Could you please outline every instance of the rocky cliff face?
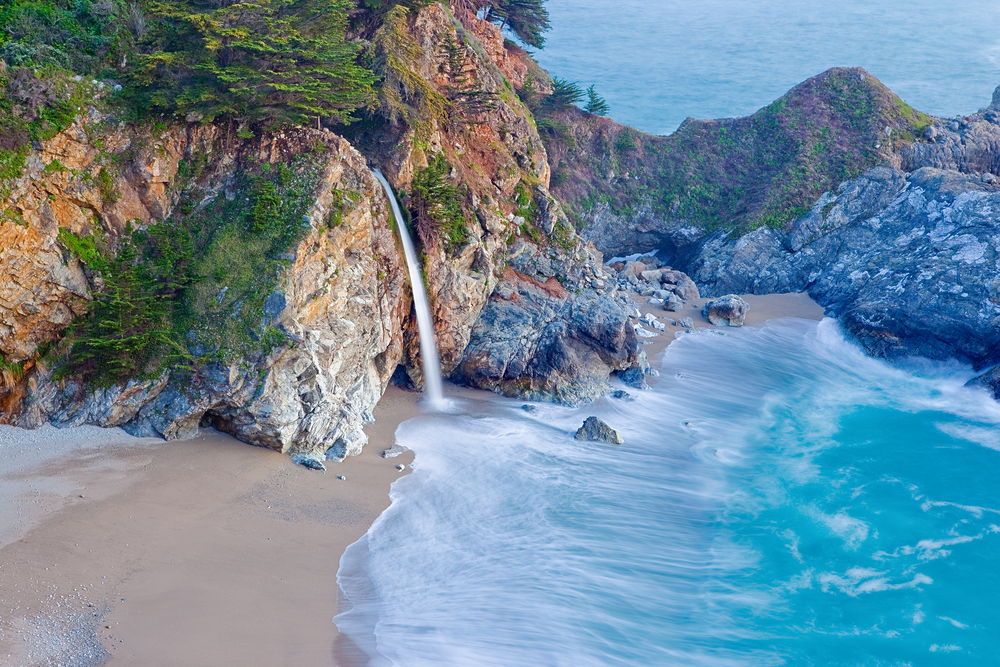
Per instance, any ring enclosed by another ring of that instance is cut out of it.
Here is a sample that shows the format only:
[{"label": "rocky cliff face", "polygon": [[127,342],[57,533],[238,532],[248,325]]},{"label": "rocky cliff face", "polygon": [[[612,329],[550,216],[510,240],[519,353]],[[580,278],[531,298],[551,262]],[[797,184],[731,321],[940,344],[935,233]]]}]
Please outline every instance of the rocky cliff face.
[{"label": "rocky cliff face", "polygon": [[[443,116],[363,126],[347,140],[328,131],[300,129],[247,138],[246,128],[194,124],[155,129],[126,126],[94,109],[31,153],[24,174],[6,187],[0,233],[0,350],[5,371],[0,388],[0,419],[23,426],[92,424],[123,427],[135,434],[185,439],[210,424],[245,441],[285,452],[335,459],[358,453],[366,438],[361,430],[400,362],[418,386],[421,382],[420,360],[402,255],[397,251],[388,204],[357,147],[384,171],[414,215],[444,373],[457,381],[511,395],[575,404],[601,394],[611,373],[645,368],[632,325],[597,252],[578,238],[548,187],[550,173],[546,153],[531,117],[514,92],[537,67],[523,51],[506,43],[497,27],[466,14],[460,22],[445,5],[433,4],[405,17],[393,38],[418,49],[411,66],[446,112]],[[67,329],[109,298],[115,277],[91,265],[80,249],[88,243],[112,257],[135,245],[139,265],[158,253],[135,243],[158,235],[173,239],[171,248],[190,248],[176,269],[192,275],[176,297],[180,302],[166,363],[144,358],[114,375],[95,376],[93,366],[69,364],[70,346],[85,343],[85,330]],[[303,214],[288,227],[289,197],[303,197]],[[446,192],[450,227],[435,212],[446,207],[433,197]],[[288,226],[285,236],[269,231],[272,224]],[[286,237],[294,240],[284,248],[267,244]]]},{"label": "rocky cliff face", "polygon": [[554,190],[584,229],[582,234],[608,256],[659,250],[662,258],[677,266],[701,236],[723,229],[742,234],[760,227],[783,228],[808,210],[822,192],[881,163],[899,167],[899,151],[916,141],[932,118],[914,110],[861,68],[834,68],[802,83],[771,104],[748,117],[717,120],[686,120],[674,134],[666,137],[652,136],[575,109],[558,113],[549,120],[545,136],[554,170]]},{"label": "rocky cliff face", "polygon": [[[546,152],[530,114],[514,92],[536,66],[523,51],[506,42],[498,27],[461,11],[461,22],[441,3],[422,8],[405,26],[421,55],[414,69],[452,108],[447,122],[436,122],[425,140],[414,128],[387,126],[359,138],[359,145],[372,152],[397,192],[412,193],[414,180],[431,160],[443,155],[451,169],[446,184],[461,189],[468,214],[462,243],[449,244],[431,218],[418,215],[414,223],[421,242],[442,368],[445,377],[510,395],[575,403],[592,397],[607,384],[608,375],[637,361],[635,341],[619,340],[626,315],[614,297],[614,289],[594,291],[590,281],[601,282],[601,259],[585,248],[548,189],[550,170]],[[497,295],[516,293],[527,288],[539,300],[523,299],[517,308],[523,329],[549,321],[571,332],[581,325],[573,320],[587,307],[606,311],[607,316],[590,324],[592,339],[583,355],[559,357],[537,350],[534,334],[525,339],[526,348],[514,350],[512,333],[495,327]],[[526,256],[540,257],[541,273],[529,269],[522,274],[541,284],[562,280],[566,286],[555,296],[520,278],[514,266]],[[417,338],[407,336],[407,371],[416,384],[422,383]],[[482,351],[509,348],[502,361]],[[612,351],[598,353],[595,348],[614,340]],[[403,196],[404,203],[414,206],[413,196]],[[386,135],[398,138],[387,146]]]},{"label": "rocky cliff face", "polygon": [[624,251],[646,250],[649,243],[674,253],[674,264],[691,275],[705,295],[806,291],[842,323],[872,355],[890,357],[915,354],[937,359],[956,358],[982,368],[1000,361],[1000,299],[996,283],[1000,274],[1000,176],[1000,107],[996,104],[974,115],[951,120],[930,119],[920,141],[901,146],[885,166],[876,167],[823,193],[806,213],[782,228],[761,227],[747,233],[737,229],[717,230],[674,222],[633,223],[623,232],[611,229],[611,219],[598,217],[587,233],[601,245]]},{"label": "rocky cliff face", "polygon": [[[402,328],[410,303],[385,196],[372,178],[364,158],[343,139],[328,132],[301,130],[220,147],[218,130],[210,126],[177,128],[150,137],[136,130],[109,134],[79,123],[36,151],[12,198],[27,226],[4,224],[0,229],[21,239],[16,256],[8,245],[2,263],[17,291],[6,298],[4,315],[12,322],[3,339],[6,359],[26,358],[41,344],[55,339],[73,315],[84,312],[98,276],[88,274],[58,241],[60,227],[84,234],[99,230],[110,237],[123,230],[126,222],[175,221],[185,214],[171,211],[182,192],[177,182],[180,162],[197,154],[211,164],[197,182],[206,201],[242,196],[230,175],[242,161],[281,166],[303,151],[323,152],[320,175],[302,224],[307,226],[296,245],[284,255],[276,290],[265,300],[263,319],[286,332],[289,343],[230,360],[200,362],[166,370],[158,377],[95,389],[74,378],[55,380],[45,360],[23,379],[28,396],[14,422],[29,428],[43,423],[121,426],[136,434],[180,438],[193,436],[200,424],[211,424],[251,444],[335,458],[358,453],[366,438],[361,430],[403,355]],[[101,192],[85,176],[103,167],[94,164],[100,153],[88,139],[88,130],[104,140],[117,140],[115,155],[131,157],[126,169]],[[69,172],[44,168],[58,157]],[[33,311],[33,320],[19,316],[24,310]],[[22,265],[36,267],[32,273],[18,268]],[[38,293],[55,296],[40,300]]]}]

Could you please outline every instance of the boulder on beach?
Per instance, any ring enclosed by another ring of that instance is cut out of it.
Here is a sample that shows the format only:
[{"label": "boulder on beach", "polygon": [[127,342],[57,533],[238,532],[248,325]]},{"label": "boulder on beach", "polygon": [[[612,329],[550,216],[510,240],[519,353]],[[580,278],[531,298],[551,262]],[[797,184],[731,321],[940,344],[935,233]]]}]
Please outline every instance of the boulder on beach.
[{"label": "boulder on beach", "polygon": [[612,444],[623,444],[624,440],[620,434],[604,422],[595,416],[590,416],[585,421],[583,425],[576,433],[575,437],[577,440],[594,441],[600,441]]},{"label": "boulder on beach", "polygon": [[703,306],[702,313],[713,326],[725,325],[737,327],[743,326],[746,315],[750,308],[747,302],[735,294],[730,294],[708,302]]}]

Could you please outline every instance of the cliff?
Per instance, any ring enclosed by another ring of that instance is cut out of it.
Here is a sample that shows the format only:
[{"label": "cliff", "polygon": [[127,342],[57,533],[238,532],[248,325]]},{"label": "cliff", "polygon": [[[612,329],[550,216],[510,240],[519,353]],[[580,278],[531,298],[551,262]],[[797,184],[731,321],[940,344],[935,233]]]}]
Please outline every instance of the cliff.
[{"label": "cliff", "polygon": [[[645,368],[628,314],[597,252],[577,236],[548,188],[550,168],[533,119],[514,91],[537,66],[491,24],[437,3],[411,12],[398,7],[366,34],[374,63],[388,82],[379,103],[339,135],[327,129],[270,129],[226,122],[125,122],[90,84],[73,98],[80,111],[7,154],[0,225],[0,420],[22,426],[96,424],[169,439],[189,437],[209,424],[252,444],[334,461],[360,451],[373,408],[401,364],[410,383],[423,383],[410,292],[393,226],[410,224],[417,235],[444,373],[457,381],[515,396],[577,404],[606,392],[610,373]],[[408,220],[395,221],[368,167],[382,167],[404,205]],[[496,327],[497,312],[513,309],[519,324]]]},{"label": "cliff", "polygon": [[[623,254],[660,249],[659,257],[691,275],[703,294],[808,292],[873,355],[892,358],[910,355],[960,360],[981,369],[1000,362],[1000,300],[995,283],[1000,271],[1000,218],[1000,88],[991,106],[969,116],[939,120],[912,110],[861,70],[831,70],[808,81],[753,117],[720,121],[688,121],[672,137],[647,137],[606,120],[572,112],[571,145],[587,158],[555,190],[580,212],[584,235],[607,253]],[[623,135],[636,146],[603,156],[594,146],[623,143]],[[621,193],[633,191],[636,204],[629,210]],[[617,164],[615,177],[601,176],[605,164]],[[562,139],[549,145],[575,156]],[[610,193],[626,177],[631,185]],[[785,212],[776,219],[768,211]]]},{"label": "cliff", "polygon": [[915,142],[932,119],[913,109],[861,68],[835,68],[807,80],[750,117],[716,120],[687,119],[675,133],[666,137],[651,136],[575,109],[557,113],[547,127],[546,139],[556,177],[554,191],[574,214],[584,236],[606,254],[619,255],[658,248],[672,255],[684,255],[691,236],[725,229],[741,234],[764,226],[784,230],[791,221],[805,213],[822,193],[878,164],[899,165],[898,150]]}]

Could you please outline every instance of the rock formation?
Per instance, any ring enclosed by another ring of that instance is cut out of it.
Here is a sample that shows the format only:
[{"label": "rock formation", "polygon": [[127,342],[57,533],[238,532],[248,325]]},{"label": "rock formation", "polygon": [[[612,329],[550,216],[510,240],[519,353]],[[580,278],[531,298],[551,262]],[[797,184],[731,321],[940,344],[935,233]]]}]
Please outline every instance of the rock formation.
[{"label": "rock formation", "polygon": [[[616,371],[645,373],[647,366],[613,276],[604,271],[601,255],[578,238],[557,200],[549,194],[549,162],[530,113],[514,93],[530,76],[544,93],[547,78],[524,51],[506,42],[499,27],[436,3],[414,12],[396,13],[393,37],[418,56],[407,62],[448,114],[363,124],[345,138],[328,131],[303,129],[233,135],[233,127],[196,122],[158,127],[121,124],[96,102],[65,130],[35,146],[20,177],[4,185],[0,241],[0,349],[4,373],[0,389],[0,420],[32,428],[44,424],[122,426],[134,434],[186,439],[208,424],[247,442],[297,454],[302,460],[339,459],[360,451],[372,409],[401,363],[416,386],[422,381],[407,281],[391,227],[412,222],[421,246],[443,371],[454,379],[510,395],[575,404],[606,392],[608,376]],[[248,225],[265,225],[270,211],[288,203],[268,188],[309,172],[296,159],[311,154],[317,177],[290,247],[259,256],[252,267],[239,252],[218,258],[185,296],[191,328],[171,348],[180,361],[141,366],[94,380],[93,368],[65,371],[72,338],[63,340],[69,324],[83,320],[107,287],[105,275],[89,266],[85,249],[114,254],[154,227],[167,235],[192,233],[194,246],[202,253],[229,216],[245,216]],[[381,167],[415,218],[396,222],[368,170],[369,162]],[[446,222],[432,213],[443,205],[420,194],[420,182],[426,192],[451,191],[457,202]],[[224,283],[230,270],[241,274],[248,285],[269,285],[265,295]],[[375,38],[373,49],[391,48]]]},{"label": "rock formation", "polygon": [[[265,301],[266,324],[282,328],[292,343],[224,363],[214,360],[194,368],[166,370],[160,377],[93,389],[72,378],[57,381],[43,362],[26,380],[29,392],[15,424],[33,428],[47,421],[60,425],[122,426],[136,435],[158,435],[168,439],[192,437],[201,424],[210,424],[245,441],[287,452],[322,453],[335,460],[359,452],[366,439],[361,427],[372,420],[371,413],[403,355],[402,325],[409,312],[409,295],[391,227],[388,203],[369,172],[364,158],[343,139],[329,132],[304,130],[265,137],[220,159],[215,169],[231,170],[243,151],[269,164],[282,164],[308,147],[322,146],[325,153],[323,171],[303,224],[309,229],[288,255],[275,292]],[[162,185],[174,181],[180,159],[195,149],[185,128],[163,135],[167,158],[148,165],[133,163],[129,173],[158,174]],[[54,337],[53,329],[16,329],[5,337],[5,355],[25,354]],[[70,258],[68,269],[76,272],[78,291],[65,291],[67,301],[35,302],[43,314],[72,306],[83,311],[90,288],[78,262]],[[52,201],[63,211],[82,198],[70,184],[61,189],[47,182],[38,165],[23,177],[35,188],[55,193]],[[61,253],[56,240],[61,221],[46,224],[45,218],[25,206],[28,231],[53,253]],[[108,209],[87,208],[108,235],[120,230],[121,205]],[[169,219],[176,192],[160,187],[155,214]],[[119,201],[128,200],[130,181],[122,180]],[[224,187],[212,188],[210,197],[227,196]],[[131,210],[152,218],[151,206]],[[203,179],[207,184],[224,175],[211,174]],[[65,146],[64,136],[54,140]]]},{"label": "rock formation", "polygon": [[937,359],[957,358],[980,368],[1000,362],[1000,290],[995,283],[1000,275],[1000,217],[1000,109],[989,108],[973,115],[949,120],[924,117],[930,139],[903,141],[885,156],[883,163],[822,193],[807,210],[784,225],[720,229],[695,225],[682,218],[642,218],[642,210],[630,219],[597,217],[585,234],[600,246],[626,253],[656,249],[693,278],[704,294],[808,292],[849,330],[870,354],[886,357],[914,354]]},{"label": "rock formation", "polygon": [[726,325],[736,327],[742,327],[750,307],[745,300],[734,294],[730,294],[707,302],[703,305],[702,314],[713,326],[721,326]]},{"label": "rock formation", "polygon": [[578,440],[591,441],[598,441],[610,444],[624,444],[624,440],[621,435],[607,424],[595,416],[589,416],[581,427],[576,433],[574,437]]}]

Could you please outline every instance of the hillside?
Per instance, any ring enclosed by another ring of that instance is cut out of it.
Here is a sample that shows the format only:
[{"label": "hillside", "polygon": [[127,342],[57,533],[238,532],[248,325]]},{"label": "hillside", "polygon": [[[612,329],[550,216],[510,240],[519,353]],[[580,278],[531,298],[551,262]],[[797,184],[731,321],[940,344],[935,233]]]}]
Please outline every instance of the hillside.
[{"label": "hillside", "polygon": [[[617,226],[628,228],[643,218],[682,222],[702,230],[733,229],[742,233],[763,226],[782,229],[809,209],[822,193],[880,163],[898,164],[897,151],[918,139],[932,119],[909,106],[863,69],[836,69],[827,71],[800,84],[779,99],[749,117],[718,120],[687,120],[674,134],[664,137],[647,135],[603,117],[593,116],[576,109],[555,113],[543,134],[553,167],[553,190],[564,202],[579,227],[590,225],[602,212],[615,217]],[[601,249],[616,254],[627,245],[606,239]]]}]

